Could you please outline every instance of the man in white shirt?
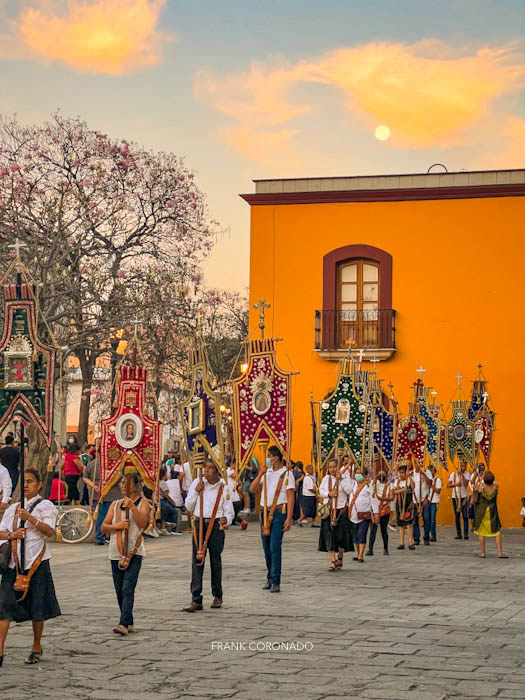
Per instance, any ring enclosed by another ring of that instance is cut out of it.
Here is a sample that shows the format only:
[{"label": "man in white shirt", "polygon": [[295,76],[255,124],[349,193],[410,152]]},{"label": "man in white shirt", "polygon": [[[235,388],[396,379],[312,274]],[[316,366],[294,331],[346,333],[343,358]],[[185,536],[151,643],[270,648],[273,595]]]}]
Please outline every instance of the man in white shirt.
[{"label": "man in white shirt", "polygon": [[[468,501],[467,497],[468,493],[467,489],[471,475],[466,472],[466,460],[460,456],[458,470],[450,474],[447,487],[452,489],[452,495],[457,535],[454,539],[469,539],[468,530]],[[461,517],[463,517],[463,538],[461,531]]]},{"label": "man in white shirt", "polygon": [[437,510],[440,500],[440,495],[442,488],[442,481],[438,475],[434,465],[430,465],[429,469],[432,475],[432,482],[429,495],[430,525],[430,542],[437,542],[436,533],[436,522]]},{"label": "man in white shirt", "polygon": [[414,514],[413,529],[414,545],[420,545],[420,519],[422,516],[424,533],[424,544],[428,546],[430,542],[430,511],[428,498],[432,481],[432,477],[431,473],[428,469],[423,471],[420,466],[416,464],[412,475],[412,479],[414,483],[414,492],[413,496],[416,507]]},{"label": "man in white shirt", "polygon": [[185,461],[183,465],[183,474],[181,484],[181,492],[183,500],[185,501],[193,480],[191,469],[189,461]]},{"label": "man in white shirt", "polygon": [[0,513],[3,513],[7,508],[9,504],[12,492],[12,482],[10,474],[6,467],[0,464]]},{"label": "man in white shirt", "polygon": [[[223,530],[233,521],[233,506],[225,483],[212,460],[208,459],[204,466],[204,479],[195,479],[191,485],[186,500],[186,508],[194,517],[192,568],[192,578],[190,588],[193,602],[182,611],[193,612],[203,609],[202,600],[202,588],[204,567],[206,552],[209,551],[211,571],[211,587],[214,598],[210,608],[221,608],[223,596],[222,581],[222,560],[221,556],[224,546],[225,535]],[[201,538],[200,533],[201,500],[202,501],[203,529]],[[199,545],[202,540],[202,550],[199,550]]]},{"label": "man in white shirt", "polygon": [[282,541],[284,532],[290,529],[294,503],[295,485],[295,480],[292,472],[287,470],[282,461],[282,454],[278,447],[272,445],[268,450],[267,464],[259,467],[257,476],[250,486],[250,491],[255,494],[260,491],[262,542],[265,555],[267,570],[267,581],[262,589],[280,593],[280,585],[282,565]]}]

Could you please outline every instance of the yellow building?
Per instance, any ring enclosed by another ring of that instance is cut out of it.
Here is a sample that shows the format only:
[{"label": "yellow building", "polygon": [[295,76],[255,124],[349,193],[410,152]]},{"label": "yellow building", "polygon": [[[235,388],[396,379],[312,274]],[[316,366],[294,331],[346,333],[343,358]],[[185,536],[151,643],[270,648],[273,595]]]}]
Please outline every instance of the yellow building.
[{"label": "yellow building", "polygon": [[[520,498],[525,496],[525,469],[522,464],[522,399],[525,395],[523,356],[525,329],[522,310],[525,302],[525,244],[522,231],[525,218],[525,169],[440,174],[255,181],[255,193],[242,195],[251,207],[250,307],[262,297],[272,304],[266,316],[269,333],[285,339],[278,347],[280,365],[301,372],[294,380],[293,458],[310,462],[311,446],[310,391],[318,401],[336,384],[337,360],[345,355],[349,343],[364,350],[365,363],[375,357],[381,361],[376,370],[386,386],[391,380],[402,411],[406,415],[417,368],[423,363],[425,383],[436,388],[438,401],[447,407],[457,385],[456,375],[461,374],[464,396],[470,395],[471,383],[478,375],[477,366],[480,362],[487,378],[491,407],[498,413],[491,466],[500,485],[500,513],[505,527],[520,525]],[[444,489],[440,510],[441,523],[454,520],[449,493]],[[251,308],[251,328],[256,328],[259,313]]]}]

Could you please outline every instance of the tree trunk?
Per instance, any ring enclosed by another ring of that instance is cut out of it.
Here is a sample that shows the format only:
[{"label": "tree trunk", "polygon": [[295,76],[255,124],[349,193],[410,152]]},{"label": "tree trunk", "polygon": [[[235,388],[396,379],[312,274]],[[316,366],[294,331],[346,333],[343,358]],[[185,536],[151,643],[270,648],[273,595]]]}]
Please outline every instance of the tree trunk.
[{"label": "tree trunk", "polygon": [[82,376],[82,391],[79,411],[78,430],[77,435],[78,441],[81,446],[87,441],[89,426],[89,419],[91,400],[91,393],[96,357],[93,353],[88,350],[81,350],[76,353],[78,357]]}]

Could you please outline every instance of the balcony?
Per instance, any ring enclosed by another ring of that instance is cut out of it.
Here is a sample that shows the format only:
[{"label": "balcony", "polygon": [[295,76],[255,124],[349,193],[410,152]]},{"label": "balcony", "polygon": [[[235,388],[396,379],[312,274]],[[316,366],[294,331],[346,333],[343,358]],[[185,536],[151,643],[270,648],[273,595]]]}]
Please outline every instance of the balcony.
[{"label": "balcony", "polygon": [[396,352],[395,337],[395,320],[396,312],[392,309],[383,309],[379,310],[370,309],[366,310],[315,310],[315,351],[322,357],[329,360],[338,360],[345,356],[350,348],[355,351],[363,350],[363,358],[369,360],[375,358],[382,361],[389,359]]}]

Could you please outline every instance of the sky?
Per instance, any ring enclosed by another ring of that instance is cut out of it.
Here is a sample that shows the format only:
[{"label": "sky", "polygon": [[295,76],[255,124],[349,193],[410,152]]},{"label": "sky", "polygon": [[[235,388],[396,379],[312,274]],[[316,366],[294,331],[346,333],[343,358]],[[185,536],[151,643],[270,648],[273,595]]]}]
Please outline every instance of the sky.
[{"label": "sky", "polygon": [[84,118],[93,129],[184,157],[207,197],[211,218],[220,221],[221,232],[204,272],[210,286],[240,290],[248,285],[249,239],[249,206],[237,195],[254,190],[252,179],[426,172],[431,163],[444,163],[449,171],[525,167],[525,0],[323,0],[185,0],[0,0],[0,111],[28,123],[41,123],[58,109],[67,116]]}]

